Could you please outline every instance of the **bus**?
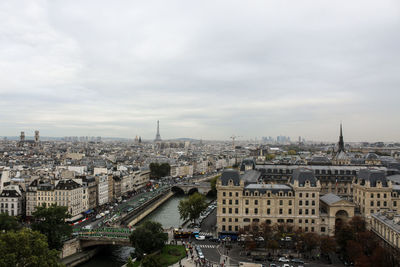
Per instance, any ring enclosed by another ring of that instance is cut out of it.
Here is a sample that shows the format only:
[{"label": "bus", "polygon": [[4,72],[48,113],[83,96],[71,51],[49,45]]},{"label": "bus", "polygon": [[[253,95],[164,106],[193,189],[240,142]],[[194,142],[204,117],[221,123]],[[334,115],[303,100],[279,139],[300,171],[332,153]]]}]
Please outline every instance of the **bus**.
[{"label": "bus", "polygon": [[179,229],[175,228],[177,229],[174,229],[174,238],[188,238],[193,235],[193,232],[188,230]]}]

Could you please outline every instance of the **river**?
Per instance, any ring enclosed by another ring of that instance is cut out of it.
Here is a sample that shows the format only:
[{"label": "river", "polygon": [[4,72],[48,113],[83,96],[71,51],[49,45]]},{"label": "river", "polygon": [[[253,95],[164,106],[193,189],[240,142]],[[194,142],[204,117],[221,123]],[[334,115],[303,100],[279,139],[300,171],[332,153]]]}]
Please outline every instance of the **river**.
[{"label": "river", "polygon": [[[89,261],[79,266],[84,267],[119,267],[125,264],[130,255],[134,248],[129,247],[113,246],[106,246],[102,251]],[[173,196],[145,218],[142,222],[146,220],[150,220],[160,222],[164,228],[177,227],[182,224],[179,213],[178,208],[179,201],[185,196],[183,195],[175,195]]]}]

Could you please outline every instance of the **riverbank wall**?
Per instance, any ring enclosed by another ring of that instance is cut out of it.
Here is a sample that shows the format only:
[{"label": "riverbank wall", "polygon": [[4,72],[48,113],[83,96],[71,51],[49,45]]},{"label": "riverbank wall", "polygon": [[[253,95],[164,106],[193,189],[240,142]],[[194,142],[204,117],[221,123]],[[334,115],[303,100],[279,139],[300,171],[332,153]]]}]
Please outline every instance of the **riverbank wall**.
[{"label": "riverbank wall", "polygon": [[133,226],[139,222],[155,210],[171,197],[174,195],[174,192],[169,191],[168,193],[159,198],[145,207],[144,206],[145,210],[140,210],[143,212],[138,213],[135,217],[131,218],[128,223],[128,226]]}]

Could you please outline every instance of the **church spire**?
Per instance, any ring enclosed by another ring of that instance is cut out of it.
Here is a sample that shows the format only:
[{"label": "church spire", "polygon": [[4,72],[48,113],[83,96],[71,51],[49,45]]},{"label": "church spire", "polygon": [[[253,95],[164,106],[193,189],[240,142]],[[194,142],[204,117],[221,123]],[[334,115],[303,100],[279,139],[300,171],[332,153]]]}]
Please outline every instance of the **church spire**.
[{"label": "church spire", "polygon": [[339,146],[338,153],[342,151],[345,152],[343,137],[342,127],[342,123],[340,123],[340,133],[338,146],[338,148]]}]

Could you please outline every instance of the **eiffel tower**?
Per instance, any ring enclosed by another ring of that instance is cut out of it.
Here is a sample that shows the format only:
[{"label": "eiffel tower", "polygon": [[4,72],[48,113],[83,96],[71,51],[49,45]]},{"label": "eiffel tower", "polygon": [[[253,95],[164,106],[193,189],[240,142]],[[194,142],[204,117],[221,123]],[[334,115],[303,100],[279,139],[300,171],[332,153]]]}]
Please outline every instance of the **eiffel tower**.
[{"label": "eiffel tower", "polygon": [[156,137],[154,141],[158,142],[156,141],[162,141],[159,130],[159,119],[157,122],[157,132]]}]

